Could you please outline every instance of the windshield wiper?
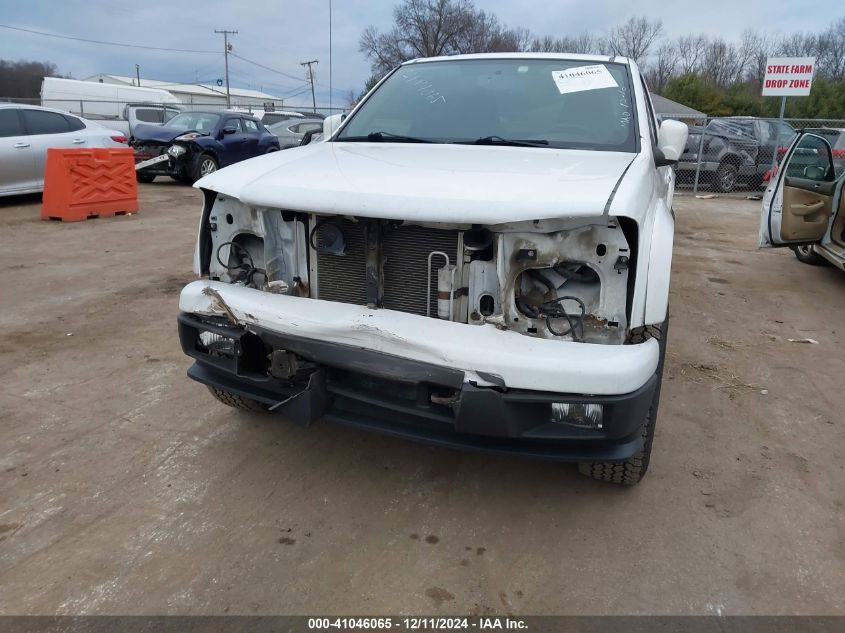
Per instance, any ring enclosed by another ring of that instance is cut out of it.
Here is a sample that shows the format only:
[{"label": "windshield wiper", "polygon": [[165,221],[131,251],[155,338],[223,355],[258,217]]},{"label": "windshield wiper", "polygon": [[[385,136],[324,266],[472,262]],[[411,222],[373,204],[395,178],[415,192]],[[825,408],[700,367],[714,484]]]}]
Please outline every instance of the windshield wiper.
[{"label": "windshield wiper", "polygon": [[525,147],[548,146],[550,141],[543,139],[507,139],[493,134],[492,136],[482,137],[475,140],[472,144],[483,145],[523,146]]},{"label": "windshield wiper", "polygon": [[521,147],[543,147],[549,145],[549,141],[544,139],[532,140],[534,139],[508,139],[495,135],[484,137],[479,138],[474,141],[464,144],[489,145],[512,146]]},{"label": "windshield wiper", "polygon": [[379,142],[423,143],[433,143],[434,141],[415,137],[400,135],[382,131],[371,132],[364,136],[341,137],[336,140],[341,141],[356,141]]}]

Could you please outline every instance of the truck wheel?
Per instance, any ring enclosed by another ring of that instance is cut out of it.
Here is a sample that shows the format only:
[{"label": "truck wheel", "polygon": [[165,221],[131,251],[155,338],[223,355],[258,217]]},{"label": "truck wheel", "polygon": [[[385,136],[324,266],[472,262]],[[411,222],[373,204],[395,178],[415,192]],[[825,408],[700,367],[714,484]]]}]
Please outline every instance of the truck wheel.
[{"label": "truck wheel", "polygon": [[268,407],[260,402],[211,386],[206,387],[217,400],[226,405],[238,409],[248,411],[266,411]]},{"label": "truck wheel", "polygon": [[136,178],[138,182],[145,183],[152,183],[155,179],[156,175],[152,174],[136,173]]},{"label": "truck wheel", "polygon": [[200,155],[196,162],[193,177],[194,181],[198,180],[202,177],[217,171],[218,167],[217,161],[215,159],[212,155],[205,153]]},{"label": "truck wheel", "polygon": [[815,253],[811,245],[804,245],[800,246],[794,246],[792,249],[796,257],[800,262],[811,265],[818,266],[824,265],[828,262],[824,258]]},{"label": "truck wheel", "polygon": [[660,346],[660,354],[657,372],[658,379],[650,409],[641,430],[643,445],[640,451],[624,462],[583,462],[578,464],[579,472],[594,479],[607,482],[630,486],[639,482],[645,475],[649,467],[662,381],[662,373],[665,355],[666,339],[668,332],[668,314],[665,322],[660,325],[645,326],[634,331],[630,337],[630,343],[641,343],[651,338],[658,339]]},{"label": "truck wheel", "polygon": [[717,190],[724,193],[728,193],[734,190],[737,182],[738,170],[736,166],[727,162],[723,162],[719,167],[715,173],[715,186]]}]

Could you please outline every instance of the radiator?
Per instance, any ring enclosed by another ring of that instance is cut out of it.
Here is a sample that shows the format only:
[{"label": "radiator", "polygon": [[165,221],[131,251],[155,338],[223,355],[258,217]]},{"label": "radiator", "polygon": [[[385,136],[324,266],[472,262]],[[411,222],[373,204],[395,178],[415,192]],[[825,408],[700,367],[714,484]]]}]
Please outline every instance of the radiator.
[{"label": "radiator", "polygon": [[[432,265],[431,286],[426,289],[428,257],[433,250],[447,253],[452,264],[456,263],[459,231],[410,226],[388,227],[383,228],[382,248],[384,283],[383,308],[421,315],[426,313],[427,296],[430,300],[430,316],[437,317],[437,270],[445,263],[442,257],[434,257]],[[343,256],[317,254],[317,298],[330,301],[366,305],[366,271],[365,232],[364,223],[344,220],[337,224],[342,229],[347,253]]]}]

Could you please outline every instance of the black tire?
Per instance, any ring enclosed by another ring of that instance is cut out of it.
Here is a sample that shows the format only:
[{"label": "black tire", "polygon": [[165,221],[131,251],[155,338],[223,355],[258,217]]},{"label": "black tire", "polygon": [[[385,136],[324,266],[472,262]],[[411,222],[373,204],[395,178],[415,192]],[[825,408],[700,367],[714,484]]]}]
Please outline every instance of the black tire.
[{"label": "black tire", "polygon": [[651,405],[646,419],[641,429],[643,448],[625,462],[582,462],[578,464],[579,472],[594,479],[606,482],[629,486],[635,485],[644,477],[648,470],[650,462],[662,382],[662,378],[668,329],[668,316],[662,325],[651,325],[635,329],[629,338],[629,343],[641,343],[649,339],[658,339],[660,346],[660,356],[656,373],[658,378]]},{"label": "black tire", "polygon": [[734,164],[727,162],[723,162],[718,168],[715,173],[715,178],[714,187],[719,191],[725,193],[731,192],[736,188],[738,177],[738,168]]},{"label": "black tire", "polygon": [[241,410],[257,412],[266,411],[268,407],[260,402],[211,386],[206,386],[211,394],[220,402],[228,406]]},{"label": "black tire", "polygon": [[196,160],[192,176],[194,181],[198,180],[204,176],[217,171],[218,167],[217,161],[211,154],[203,153]]},{"label": "black tire", "polygon": [[824,258],[815,253],[812,249],[812,245],[804,245],[800,246],[794,246],[792,249],[797,259],[804,264],[819,266],[825,265],[827,262]]},{"label": "black tire", "polygon": [[748,182],[748,188],[754,190],[758,190],[763,189],[765,184],[762,175],[757,175],[750,178]]},{"label": "black tire", "polygon": [[136,173],[136,178],[138,182],[147,184],[151,183],[155,180],[156,176],[155,174]]}]

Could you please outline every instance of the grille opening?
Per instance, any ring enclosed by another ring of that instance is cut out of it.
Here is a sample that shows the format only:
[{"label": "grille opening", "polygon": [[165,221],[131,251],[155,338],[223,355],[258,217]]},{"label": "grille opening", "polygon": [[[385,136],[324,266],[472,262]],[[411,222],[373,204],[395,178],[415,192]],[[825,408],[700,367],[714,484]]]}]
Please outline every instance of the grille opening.
[{"label": "grille opening", "polygon": [[[442,258],[434,258],[432,265],[431,283],[428,287],[428,256],[433,251],[443,251],[449,256],[450,264],[457,263],[459,231],[406,225],[384,225],[382,238],[383,308],[432,317],[437,317],[437,270],[444,265]],[[362,305],[367,305],[365,221],[357,222],[345,219],[336,223],[342,233],[346,248],[343,256],[321,253],[316,254],[317,299]],[[426,305],[430,302],[430,313],[426,315]]]}]

